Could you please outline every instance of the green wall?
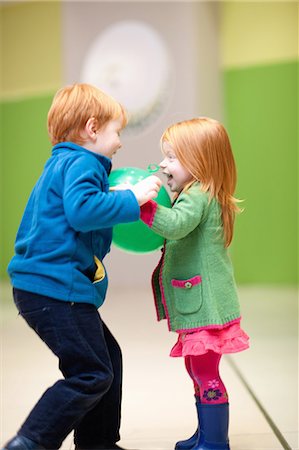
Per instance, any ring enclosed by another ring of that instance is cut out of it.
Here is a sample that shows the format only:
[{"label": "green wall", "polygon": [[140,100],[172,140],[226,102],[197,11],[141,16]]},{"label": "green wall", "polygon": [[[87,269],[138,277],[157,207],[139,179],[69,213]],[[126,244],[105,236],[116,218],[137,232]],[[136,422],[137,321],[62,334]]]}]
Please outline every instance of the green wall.
[{"label": "green wall", "polygon": [[39,175],[46,160],[50,154],[51,148],[47,134],[46,123],[47,113],[52,100],[52,96],[44,96],[46,97],[24,99],[24,100],[2,102],[1,108],[2,112],[2,143],[1,147],[2,159],[1,173],[2,189],[2,207],[3,215],[1,235],[1,261],[1,275],[4,275],[8,261],[12,255],[14,240],[21,217],[29,195],[36,180]]},{"label": "green wall", "polygon": [[297,247],[296,243],[297,227],[297,106],[297,82],[298,62],[293,62],[246,68],[227,70],[224,75],[224,84],[227,126],[230,133],[238,169],[238,197],[244,199],[244,212],[237,218],[235,239],[233,246],[233,256],[237,280],[241,283],[295,283],[297,274]]},{"label": "green wall", "polygon": [[231,139],[237,163],[238,173],[238,184],[237,195],[244,200],[244,212],[237,218],[232,254],[237,281],[241,283],[274,284],[297,284],[297,273],[298,187],[297,183],[298,117],[298,4],[294,2],[262,2],[222,2],[220,10],[221,42],[220,41],[223,84],[225,120]]}]

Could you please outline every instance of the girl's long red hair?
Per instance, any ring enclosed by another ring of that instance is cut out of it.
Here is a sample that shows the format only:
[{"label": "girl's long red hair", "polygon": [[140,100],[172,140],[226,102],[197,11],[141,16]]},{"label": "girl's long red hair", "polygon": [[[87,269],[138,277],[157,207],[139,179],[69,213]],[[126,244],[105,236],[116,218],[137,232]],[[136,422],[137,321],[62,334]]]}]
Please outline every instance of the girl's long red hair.
[{"label": "girl's long red hair", "polygon": [[195,180],[199,181],[201,190],[209,193],[210,199],[215,197],[221,206],[223,227],[224,232],[225,246],[228,247],[232,241],[233,235],[235,216],[241,209],[236,205],[240,200],[236,199],[234,195],[237,179],[237,175],[235,162],[228,135],[223,125],[216,120],[205,117],[200,117],[175,124],[166,129],[161,138],[161,143],[167,141],[172,147],[179,161],[192,175]]}]

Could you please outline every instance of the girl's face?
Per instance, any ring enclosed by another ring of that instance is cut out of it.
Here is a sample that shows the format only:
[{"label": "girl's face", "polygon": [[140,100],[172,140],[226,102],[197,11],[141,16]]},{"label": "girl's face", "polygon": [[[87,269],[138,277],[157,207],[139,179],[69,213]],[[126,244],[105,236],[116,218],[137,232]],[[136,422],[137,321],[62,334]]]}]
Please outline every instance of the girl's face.
[{"label": "girl's face", "polygon": [[174,151],[172,147],[166,140],[163,144],[163,152],[165,157],[160,164],[161,169],[163,170],[163,174],[167,176],[167,183],[171,191],[179,193],[182,191],[186,184],[193,180],[193,177],[189,171],[184,167],[182,165],[177,158]]}]

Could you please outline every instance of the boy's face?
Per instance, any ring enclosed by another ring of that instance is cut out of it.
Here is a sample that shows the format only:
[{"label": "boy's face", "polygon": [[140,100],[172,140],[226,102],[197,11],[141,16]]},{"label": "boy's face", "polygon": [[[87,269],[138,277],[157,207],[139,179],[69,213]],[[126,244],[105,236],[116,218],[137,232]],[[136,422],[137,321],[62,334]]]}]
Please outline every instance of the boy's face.
[{"label": "boy's face", "polygon": [[122,117],[117,118],[119,119],[112,120],[107,123],[103,128],[96,133],[96,139],[93,150],[96,153],[101,154],[111,159],[117,151],[121,148],[120,133],[122,129]]}]

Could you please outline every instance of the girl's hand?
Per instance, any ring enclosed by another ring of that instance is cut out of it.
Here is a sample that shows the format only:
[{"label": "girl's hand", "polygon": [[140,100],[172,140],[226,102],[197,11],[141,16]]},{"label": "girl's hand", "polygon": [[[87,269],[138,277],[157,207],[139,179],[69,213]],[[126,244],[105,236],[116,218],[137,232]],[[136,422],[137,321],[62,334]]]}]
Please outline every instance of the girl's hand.
[{"label": "girl's hand", "polygon": [[155,175],[150,175],[152,176],[147,177],[134,185],[127,187],[129,189],[133,192],[140,206],[152,199],[157,197],[159,191],[162,185],[162,181]]}]

